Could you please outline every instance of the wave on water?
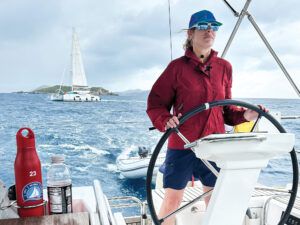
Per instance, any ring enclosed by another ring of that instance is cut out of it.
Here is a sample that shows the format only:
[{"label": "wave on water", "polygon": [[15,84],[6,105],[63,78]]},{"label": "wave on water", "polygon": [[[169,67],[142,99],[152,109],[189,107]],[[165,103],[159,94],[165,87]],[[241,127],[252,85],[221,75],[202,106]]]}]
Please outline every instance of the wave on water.
[{"label": "wave on water", "polygon": [[62,148],[63,149],[71,151],[83,151],[85,150],[90,151],[98,155],[100,155],[111,154],[111,153],[105,150],[98,149],[89,145],[85,145],[77,146],[70,144],[52,145],[42,144],[38,146],[39,150],[46,149],[46,150]]},{"label": "wave on water", "polygon": [[134,145],[130,145],[129,147],[125,148],[117,158],[118,159],[125,159],[131,156],[137,156],[138,152],[138,146]]},{"label": "wave on water", "polygon": [[117,168],[116,164],[107,164],[106,167],[102,168],[105,170],[112,172],[118,172],[118,168]]},{"label": "wave on water", "polygon": [[111,153],[105,150],[98,149],[89,145],[76,146],[69,144],[62,144],[61,146],[65,148],[74,149],[75,151],[80,150],[89,150],[94,153],[100,155],[107,154],[111,154]]}]

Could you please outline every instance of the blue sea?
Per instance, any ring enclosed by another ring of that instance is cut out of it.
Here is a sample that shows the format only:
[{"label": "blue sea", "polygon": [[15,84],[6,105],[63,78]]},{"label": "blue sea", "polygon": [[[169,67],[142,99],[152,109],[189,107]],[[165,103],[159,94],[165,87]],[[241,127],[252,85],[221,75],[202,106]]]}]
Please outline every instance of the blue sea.
[{"label": "blue sea", "polygon": [[[50,94],[18,94],[14,93],[0,94],[0,163],[1,167],[0,178],[8,187],[14,183],[14,162],[16,154],[16,132],[23,127],[30,127],[35,134],[37,151],[42,164],[43,183],[46,184],[46,175],[49,168],[51,155],[59,153],[65,154],[67,166],[71,169],[73,186],[92,185],[93,179],[99,179],[102,185],[104,193],[109,197],[126,196],[134,196],[145,201],[145,179],[128,180],[121,176],[117,169],[116,160],[120,155],[135,155],[139,145],[153,150],[162,134],[156,130],[152,131],[148,129],[152,125],[145,112],[146,106],[147,92],[137,92],[129,94],[122,94],[118,96],[102,96],[101,102],[55,102],[50,100]],[[292,174],[290,156],[287,154],[270,161],[268,167],[263,169],[258,182],[270,186],[279,187],[292,182]],[[300,115],[300,99],[238,99],[255,104],[262,104],[270,110],[281,111],[282,115]],[[296,133],[296,149],[300,150],[300,118],[290,120],[282,120],[282,124],[287,131]]]}]

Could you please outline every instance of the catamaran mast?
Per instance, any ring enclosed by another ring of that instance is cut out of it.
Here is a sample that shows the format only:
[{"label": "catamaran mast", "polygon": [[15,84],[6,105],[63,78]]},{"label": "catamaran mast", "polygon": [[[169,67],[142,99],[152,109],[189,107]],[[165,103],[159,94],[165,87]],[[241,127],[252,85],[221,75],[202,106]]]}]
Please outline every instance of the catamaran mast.
[{"label": "catamaran mast", "polygon": [[228,0],[223,0],[225,3],[230,9],[233,12],[234,16],[239,17],[239,18],[233,30],[229,39],[221,56],[223,58],[224,58],[230,46],[245,15],[247,15],[248,18],[251,23],[266,46],[284,74],[299,97],[300,97],[300,92],[298,88],[289,74],[271,46],[254,20],[252,16],[247,10],[251,2],[251,0],[247,0],[240,14],[226,1]]},{"label": "catamaran mast", "polygon": [[64,78],[66,67],[64,67],[64,68],[61,81],[59,89],[59,94],[61,91],[62,87],[64,79]]}]

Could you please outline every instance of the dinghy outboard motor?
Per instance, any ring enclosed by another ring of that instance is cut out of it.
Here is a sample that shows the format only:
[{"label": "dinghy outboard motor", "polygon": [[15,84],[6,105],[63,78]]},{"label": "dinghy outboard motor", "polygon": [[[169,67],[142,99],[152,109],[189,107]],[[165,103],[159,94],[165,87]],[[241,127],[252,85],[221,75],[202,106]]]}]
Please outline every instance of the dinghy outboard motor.
[{"label": "dinghy outboard motor", "polygon": [[144,147],[139,146],[138,149],[138,155],[142,158],[143,158],[147,157],[148,153],[148,149],[147,148],[143,146]]}]

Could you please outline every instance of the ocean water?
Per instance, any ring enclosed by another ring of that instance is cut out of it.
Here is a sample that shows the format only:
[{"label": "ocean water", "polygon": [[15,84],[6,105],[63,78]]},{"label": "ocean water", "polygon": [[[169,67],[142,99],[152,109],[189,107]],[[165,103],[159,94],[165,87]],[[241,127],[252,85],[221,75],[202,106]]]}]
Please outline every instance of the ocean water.
[{"label": "ocean water", "polygon": [[[0,163],[1,167],[0,178],[7,186],[14,184],[14,162],[16,154],[16,132],[23,127],[30,127],[35,134],[37,151],[42,164],[43,183],[46,184],[46,175],[49,168],[51,155],[61,153],[66,155],[66,163],[71,169],[73,186],[92,185],[93,179],[100,179],[104,193],[109,197],[128,196],[134,196],[145,201],[145,179],[128,180],[121,176],[116,167],[116,161],[117,157],[136,154],[138,146],[145,146],[153,151],[162,134],[156,130],[152,131],[147,130],[152,125],[145,112],[147,93],[143,92],[118,96],[102,96],[101,102],[58,102],[50,101],[50,95],[44,94],[0,94]],[[271,160],[267,168],[263,169],[258,182],[270,186],[279,187],[292,182],[292,174],[290,158],[288,154],[275,159]],[[255,104],[261,104],[272,110],[281,111],[282,115],[300,115],[300,99],[239,99]],[[300,150],[300,119],[283,120],[282,124],[287,131],[296,133],[296,149]]]}]

